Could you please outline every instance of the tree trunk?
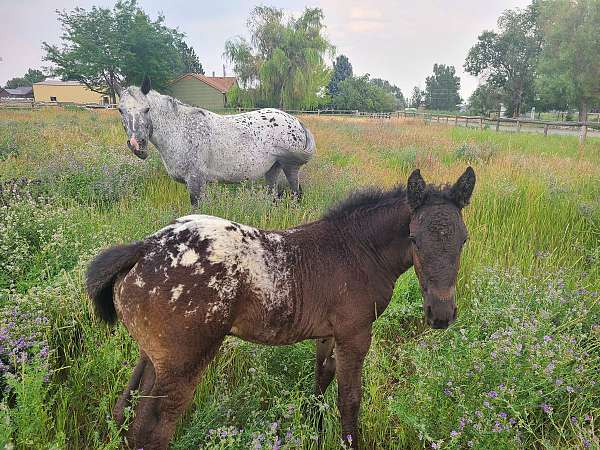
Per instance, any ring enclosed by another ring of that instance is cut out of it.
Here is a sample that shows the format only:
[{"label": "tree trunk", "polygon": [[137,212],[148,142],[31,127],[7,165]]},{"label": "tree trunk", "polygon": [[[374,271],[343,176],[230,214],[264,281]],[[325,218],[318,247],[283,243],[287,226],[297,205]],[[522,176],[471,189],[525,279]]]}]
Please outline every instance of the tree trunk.
[{"label": "tree trunk", "polygon": [[588,110],[588,106],[587,99],[581,99],[579,105],[579,109],[578,118],[579,122],[587,122]]}]

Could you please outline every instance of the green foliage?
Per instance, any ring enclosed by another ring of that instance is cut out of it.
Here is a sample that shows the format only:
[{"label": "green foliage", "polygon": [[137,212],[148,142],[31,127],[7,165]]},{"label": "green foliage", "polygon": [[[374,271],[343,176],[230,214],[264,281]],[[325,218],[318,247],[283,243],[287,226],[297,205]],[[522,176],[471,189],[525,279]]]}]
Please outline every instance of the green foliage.
[{"label": "green foliage", "polygon": [[485,75],[488,83],[495,87],[502,89],[504,100],[507,107],[507,114],[517,117],[523,109],[524,103],[532,101],[537,58],[541,49],[541,39],[537,24],[538,9],[536,2],[524,9],[505,10],[498,20],[499,32],[493,31],[484,31],[479,35],[477,44],[470,49],[464,65],[465,70],[475,76]]},{"label": "green foliage", "polygon": [[496,146],[490,143],[475,143],[463,142],[454,152],[454,156],[458,159],[468,163],[481,162],[488,162],[498,151]]},{"label": "green foliage", "polygon": [[352,66],[347,56],[343,55],[339,55],[336,59],[333,64],[333,73],[330,81],[328,85],[328,92],[330,96],[335,97],[339,92],[339,83],[348,78],[353,76],[353,71]]},{"label": "green foliage", "polygon": [[410,108],[416,108],[420,107],[423,101],[425,94],[426,93],[419,88],[420,87],[415,86],[413,89],[409,103]]},{"label": "green foliage", "polygon": [[339,92],[334,98],[334,103],[337,108],[343,110],[354,110],[378,112],[387,111],[394,111],[396,104],[395,97],[380,87],[370,82],[368,74],[361,77],[350,77],[339,83]]},{"label": "green foliage", "polygon": [[477,87],[468,100],[468,109],[470,114],[487,116],[491,112],[496,112],[500,110],[500,101],[502,97],[502,93],[500,89],[488,83],[482,83]]},{"label": "green foliage", "polygon": [[434,64],[433,71],[433,75],[426,78],[425,99],[426,104],[429,109],[440,110],[455,110],[461,101],[459,93],[460,87],[460,79],[456,74],[455,66],[449,66]]},{"label": "green foliage", "polygon": [[273,106],[288,109],[313,109],[329,101],[325,93],[325,88],[331,75],[324,63],[324,56],[334,49],[323,35],[324,26],[322,9],[316,8],[306,8],[299,17],[291,17],[286,20],[282,10],[273,7],[259,6],[254,8],[248,21],[248,26],[251,33],[251,43],[242,38],[226,41],[224,56],[231,62],[243,88],[247,89],[257,86],[247,94],[253,94],[255,106]]},{"label": "green foliage", "polygon": [[34,69],[28,69],[27,73],[22,77],[18,77],[8,80],[5,86],[7,88],[15,88],[23,86],[31,86],[35,83],[45,80],[45,76],[40,70]]},{"label": "green foliage", "polygon": [[179,40],[176,44],[178,48],[181,61],[181,66],[180,71],[182,74],[187,73],[191,73],[204,74],[203,66],[200,61],[193,48],[188,46],[183,40]]},{"label": "green foliage", "polygon": [[393,95],[395,99],[395,109],[398,110],[405,108],[406,104],[404,96],[400,88],[395,85],[392,85],[389,81],[378,78],[374,78],[369,81],[373,84],[381,88],[385,91]]},{"label": "green foliage", "polygon": [[78,6],[72,11],[57,11],[59,21],[63,29],[63,48],[43,42],[43,48],[46,53],[44,59],[53,64],[53,73],[65,79],[74,79],[85,83],[88,88],[97,92],[109,94],[114,103],[116,84],[140,84],[144,75],[150,75],[154,88],[163,89],[172,77],[188,70],[201,68],[193,51],[183,41],[183,34],[166,26],[164,16],[160,15],[153,21],[137,4],[137,0],[119,0],[112,9],[93,6],[89,11]]},{"label": "green foliage", "polygon": [[600,2],[596,0],[581,0],[576,2],[564,0],[546,0],[541,2],[540,27],[543,34],[544,44],[539,60],[537,85],[540,95],[547,103],[564,108],[575,105],[579,110],[579,120],[585,121],[590,107],[596,102],[600,103],[600,40],[598,33],[600,22]]}]

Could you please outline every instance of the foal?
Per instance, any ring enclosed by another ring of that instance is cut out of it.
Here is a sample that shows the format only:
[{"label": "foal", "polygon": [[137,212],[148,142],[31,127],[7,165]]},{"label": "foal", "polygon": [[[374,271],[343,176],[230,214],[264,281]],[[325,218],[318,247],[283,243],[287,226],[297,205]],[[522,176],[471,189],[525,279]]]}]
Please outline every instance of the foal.
[{"label": "foal", "polygon": [[475,172],[469,167],[453,186],[427,186],[418,169],[409,176],[407,188],[400,187],[387,192],[373,190],[354,194],[328,212],[321,220],[284,231],[264,231],[212,216],[194,215],[183,217],[142,241],[111,248],[100,253],[90,265],[87,275],[87,289],[99,316],[111,324],[119,318],[139,345],[141,356],[128,385],[115,406],[114,413],[117,422],[123,421],[123,409],[128,403],[133,389],[142,394],[127,434],[128,445],[146,450],[167,448],[177,420],[191,399],[201,372],[215,355],[226,336],[231,335],[253,342],[275,345],[290,344],[306,339],[316,339],[317,350],[315,390],[323,394],[335,375],[338,381],[338,402],[344,439],[358,444],[357,425],[361,391],[361,368],[370,345],[372,323],[388,306],[397,277],[414,265],[422,290],[427,321],[433,328],[447,328],[456,318],[455,287],[461,251],[468,235],[460,211],[469,201],[475,185]]}]

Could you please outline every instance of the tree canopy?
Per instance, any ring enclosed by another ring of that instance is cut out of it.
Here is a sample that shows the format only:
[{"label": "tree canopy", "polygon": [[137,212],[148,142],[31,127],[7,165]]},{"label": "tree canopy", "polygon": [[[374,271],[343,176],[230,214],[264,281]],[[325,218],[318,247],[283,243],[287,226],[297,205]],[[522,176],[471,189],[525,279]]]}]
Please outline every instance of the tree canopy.
[{"label": "tree canopy", "polygon": [[543,36],[543,46],[538,67],[539,77],[536,84],[541,98],[547,102],[561,107],[576,106],[579,111],[579,120],[586,122],[588,109],[595,102],[600,102],[600,0],[544,0],[540,6],[540,26]]},{"label": "tree canopy", "polygon": [[394,111],[396,107],[395,97],[390,93],[370,81],[368,74],[358,77],[349,77],[339,83],[339,88],[338,92],[334,98],[335,105],[337,109],[346,110],[357,110],[375,112],[383,112]]},{"label": "tree canopy", "polygon": [[423,100],[424,96],[425,93],[419,87],[415,86],[413,89],[409,102],[409,106],[412,108],[417,108],[422,105],[421,104]]},{"label": "tree canopy", "polygon": [[370,82],[376,86],[380,87],[386,92],[394,96],[395,102],[395,109],[403,109],[406,105],[405,99],[403,94],[400,88],[395,85],[391,84],[389,81],[378,78],[373,78]]},{"label": "tree canopy", "polygon": [[333,52],[333,47],[324,35],[323,11],[318,8],[306,8],[299,17],[286,17],[281,9],[267,6],[258,6],[253,9],[247,23],[251,36],[250,42],[239,37],[226,42],[224,55],[232,64],[241,85],[253,99],[253,103],[258,106],[273,106],[290,109],[301,108],[313,108],[327,102],[326,87],[330,78],[330,70],[326,67],[324,59],[327,54]]},{"label": "tree canopy", "polygon": [[475,76],[483,75],[489,84],[502,89],[508,113],[515,117],[519,115],[525,102],[533,100],[533,91],[537,60],[541,47],[541,38],[537,25],[538,7],[536,2],[526,8],[504,11],[498,20],[499,31],[483,31],[478,38],[478,43],[470,49],[464,65],[465,70]]},{"label": "tree canopy", "polygon": [[344,80],[348,78],[353,76],[353,69],[351,64],[347,56],[343,55],[339,55],[336,59],[333,64],[333,73],[331,79],[329,83],[328,88],[329,95],[333,97],[339,93],[339,83]]},{"label": "tree canopy", "polygon": [[78,7],[71,11],[56,11],[63,30],[61,47],[43,42],[43,48],[46,52],[44,59],[53,64],[51,68],[52,73],[64,79],[78,80],[86,84],[88,88],[97,92],[108,93],[114,101],[116,83],[131,84],[139,84],[147,73],[152,79],[153,87],[160,89],[165,87],[169,79],[190,69],[197,71],[202,68],[194,52],[183,41],[183,34],[166,26],[162,14],[154,21],[138,6],[136,0],[118,0],[112,10],[95,6],[88,10]]},{"label": "tree canopy", "polygon": [[502,98],[502,93],[500,89],[488,83],[482,83],[477,87],[468,100],[468,109],[470,113],[478,115],[486,115],[493,111],[499,111],[500,107],[500,102]]},{"label": "tree canopy", "polygon": [[23,77],[16,77],[8,80],[5,86],[7,88],[15,88],[23,86],[31,86],[35,83],[45,80],[45,75],[39,70],[30,68],[27,72]]},{"label": "tree canopy", "polygon": [[425,101],[428,108],[438,110],[455,110],[457,106],[461,101],[459,93],[460,87],[460,79],[456,74],[455,66],[448,66],[441,64],[434,64],[432,76],[426,77]]}]

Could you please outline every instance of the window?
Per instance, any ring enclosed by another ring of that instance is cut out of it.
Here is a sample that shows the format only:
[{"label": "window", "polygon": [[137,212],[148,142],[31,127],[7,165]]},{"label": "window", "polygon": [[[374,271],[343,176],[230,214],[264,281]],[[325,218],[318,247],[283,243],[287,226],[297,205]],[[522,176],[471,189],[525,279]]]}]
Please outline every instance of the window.
[{"label": "window", "polygon": [[50,99],[50,101],[55,102],[57,101],[57,97],[53,96],[51,96]]},{"label": "window", "polygon": [[108,96],[103,96],[102,99],[102,103],[105,104],[105,105],[110,103],[110,100]]}]

